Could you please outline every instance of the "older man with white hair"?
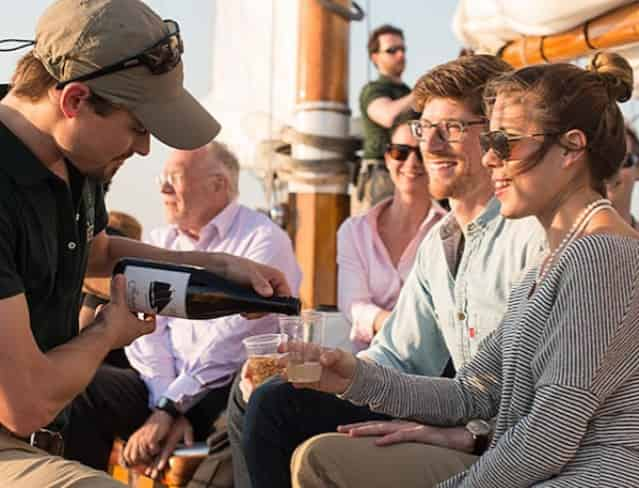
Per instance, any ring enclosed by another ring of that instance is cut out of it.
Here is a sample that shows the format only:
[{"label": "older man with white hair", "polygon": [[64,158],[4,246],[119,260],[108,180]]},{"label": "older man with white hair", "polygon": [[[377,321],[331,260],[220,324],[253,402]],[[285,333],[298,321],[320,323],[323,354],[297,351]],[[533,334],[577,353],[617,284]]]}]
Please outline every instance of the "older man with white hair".
[{"label": "older man with white hair", "polygon": [[[123,458],[129,465],[145,465],[147,474],[156,477],[162,469],[179,441],[204,440],[216,417],[225,408],[233,376],[245,360],[242,339],[249,335],[278,331],[278,324],[274,315],[251,321],[236,315],[207,321],[158,317],[156,331],[138,339],[126,348],[126,354],[135,371],[118,370],[107,366],[102,367],[85,393],[74,402],[73,411],[74,426],[68,438],[67,456],[99,469],[105,469],[114,436],[128,438]],[[171,155],[158,179],[168,226],[153,230],[150,239],[154,245],[168,249],[220,252],[243,257],[278,268],[284,273],[294,293],[298,290],[301,276],[288,235],[265,216],[238,203],[239,164],[235,156],[222,143],[212,142],[202,148],[191,151],[176,150]]]}]

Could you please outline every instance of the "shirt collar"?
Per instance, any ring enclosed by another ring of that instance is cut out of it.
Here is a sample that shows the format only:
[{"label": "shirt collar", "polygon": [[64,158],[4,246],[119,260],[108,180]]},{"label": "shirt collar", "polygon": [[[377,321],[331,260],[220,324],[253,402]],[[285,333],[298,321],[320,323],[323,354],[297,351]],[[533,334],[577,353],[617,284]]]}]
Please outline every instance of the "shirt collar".
[{"label": "shirt collar", "polygon": [[19,184],[23,186],[30,186],[35,185],[46,179],[51,178],[53,174],[31,151],[18,136],[13,133],[10,129],[0,122],[0,144],[4,149],[5,152],[3,158],[6,162],[0,166],[0,169],[6,173]]},{"label": "shirt collar", "polygon": [[466,234],[471,235],[484,229],[492,222],[501,216],[500,211],[501,205],[498,199],[493,196],[481,213],[471,222],[467,225],[465,229],[461,229],[455,217],[454,212],[450,212],[445,218],[440,229],[440,237],[445,240],[455,233],[460,231]]},{"label": "shirt collar", "polygon": [[215,227],[220,238],[223,239],[227,236],[239,211],[239,205],[236,200],[232,200],[226,207],[209,222],[206,227],[212,225]]},{"label": "shirt collar", "polygon": [[393,196],[387,198],[382,200],[375,205],[367,212],[366,217],[368,221],[371,228],[375,234],[378,234],[378,218],[381,212],[391,204]]},{"label": "shirt collar", "polygon": [[431,202],[431,207],[422,224],[422,227],[429,224],[431,220],[436,218],[439,219],[445,217],[449,212],[440,205],[434,198]]},{"label": "shirt collar", "polygon": [[[391,205],[393,197],[392,196],[382,200],[370,209],[366,215],[368,221],[375,234],[378,234],[378,218],[381,212],[389,206]],[[429,224],[432,219],[435,218],[446,215],[446,211],[435,200],[431,200],[431,205],[429,210],[421,224],[420,229]]]},{"label": "shirt collar", "polygon": [[[201,228],[199,235],[198,244],[200,245],[211,240],[215,236],[219,236],[220,239],[224,239],[228,234],[239,211],[240,206],[237,200],[232,200],[227,206],[204,226]],[[179,230],[177,226],[174,226],[174,232],[178,235],[183,235]]]},{"label": "shirt collar", "polygon": [[404,85],[404,83],[402,81],[398,82],[387,76],[380,73],[377,81],[381,82],[394,84],[397,85]]}]

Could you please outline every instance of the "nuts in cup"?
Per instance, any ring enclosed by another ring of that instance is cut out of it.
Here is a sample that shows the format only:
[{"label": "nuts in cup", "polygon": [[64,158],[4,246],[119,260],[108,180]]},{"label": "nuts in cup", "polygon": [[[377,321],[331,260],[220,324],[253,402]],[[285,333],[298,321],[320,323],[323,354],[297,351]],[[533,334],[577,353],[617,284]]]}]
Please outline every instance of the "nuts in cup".
[{"label": "nuts in cup", "polygon": [[266,379],[284,372],[284,368],[280,363],[280,357],[283,355],[278,352],[279,345],[287,339],[281,334],[262,334],[248,337],[243,340],[244,345],[247,351],[247,365],[248,373],[254,386],[257,387],[263,383]]},{"label": "nuts in cup", "polygon": [[284,368],[279,365],[279,358],[271,356],[259,356],[249,356],[248,361],[248,368],[252,383],[256,387],[263,383],[267,379],[273,376],[278,375],[284,371]]}]

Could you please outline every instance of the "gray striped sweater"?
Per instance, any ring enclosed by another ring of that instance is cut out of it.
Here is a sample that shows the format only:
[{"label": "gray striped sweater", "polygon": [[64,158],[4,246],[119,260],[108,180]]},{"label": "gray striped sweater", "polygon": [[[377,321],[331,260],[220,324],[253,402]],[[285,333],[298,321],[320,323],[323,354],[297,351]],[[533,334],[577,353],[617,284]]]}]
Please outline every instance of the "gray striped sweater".
[{"label": "gray striped sweater", "polygon": [[533,295],[529,295],[537,270],[532,269],[510,295],[507,313],[499,327],[484,342],[474,359],[460,370],[455,380],[405,375],[370,362],[359,361],[353,383],[342,397],[396,417],[407,418],[434,425],[461,425],[473,418],[489,419],[497,415],[495,435],[488,451],[468,470],[439,485],[443,488],[462,487],[485,488],[506,487],[639,487],[639,249],[639,240],[611,235],[590,235],[577,240],[567,247]]}]

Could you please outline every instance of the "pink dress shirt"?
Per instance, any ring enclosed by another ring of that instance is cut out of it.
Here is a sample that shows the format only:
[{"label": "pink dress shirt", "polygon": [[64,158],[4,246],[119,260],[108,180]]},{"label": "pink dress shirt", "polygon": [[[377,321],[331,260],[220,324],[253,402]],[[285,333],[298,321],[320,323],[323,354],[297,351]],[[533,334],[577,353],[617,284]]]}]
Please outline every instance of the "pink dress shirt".
[{"label": "pink dress shirt", "polygon": [[[242,365],[246,357],[242,339],[251,335],[279,331],[277,317],[269,316],[255,320],[248,320],[237,315],[206,321],[198,321],[157,316],[156,330],[151,334],[139,338],[124,350],[132,366],[138,371],[150,392],[149,405],[154,406],[162,395],[176,401],[182,411],[186,411],[210,388],[220,387],[229,383],[233,375]],[[222,252],[244,257],[275,267],[284,273],[294,294],[298,294],[301,275],[288,235],[265,216],[233,201],[201,230],[199,240],[195,241],[173,226],[157,229],[151,232],[150,242],[157,246],[173,250]]]},{"label": "pink dress shirt", "polygon": [[378,231],[378,218],[381,212],[391,204],[392,197],[379,203],[364,214],[351,217],[342,224],[338,232],[338,250],[337,254],[338,272],[338,307],[346,316],[352,325],[350,337],[356,350],[361,350],[369,345],[374,335],[373,323],[380,310],[391,310],[397,302],[401,288],[413,264],[419,244],[430,229],[446,214],[445,210],[434,201],[418,231],[404,251],[396,268],[393,264]]}]

